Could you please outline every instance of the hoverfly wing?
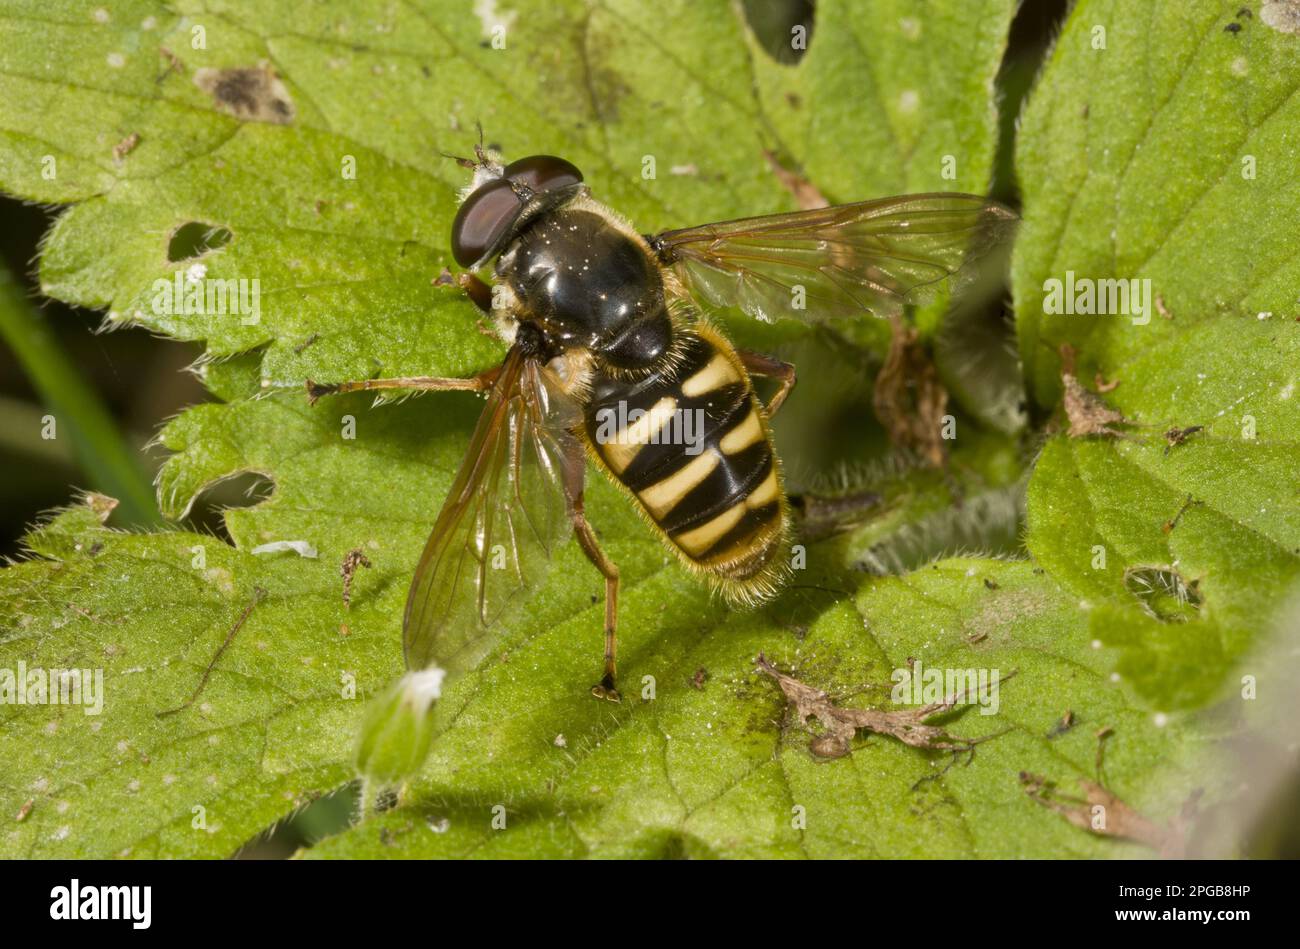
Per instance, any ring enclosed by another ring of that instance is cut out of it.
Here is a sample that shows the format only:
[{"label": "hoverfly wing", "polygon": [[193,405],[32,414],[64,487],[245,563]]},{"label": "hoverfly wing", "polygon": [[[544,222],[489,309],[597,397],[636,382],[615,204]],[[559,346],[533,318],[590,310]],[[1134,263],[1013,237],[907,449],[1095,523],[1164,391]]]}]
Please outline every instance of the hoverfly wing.
[{"label": "hoverfly wing", "polygon": [[493,647],[520,606],[545,577],[552,553],[572,529],[566,484],[570,466],[584,464],[579,443],[572,430],[579,420],[579,410],[541,363],[512,348],[491,391],[466,454],[419,561],[407,601],[402,634],[408,669],[423,669],[435,664],[454,675],[474,667]]},{"label": "hoverfly wing", "polygon": [[763,321],[787,316],[806,320],[859,314],[865,310],[882,317],[899,311],[904,304],[923,303],[950,278],[973,273],[975,262],[1009,238],[1018,219],[1012,211],[982,197],[956,193],[935,193],[886,198],[846,205],[730,221],[665,232],[650,238],[651,245],[690,290],[715,306],[736,306]]}]

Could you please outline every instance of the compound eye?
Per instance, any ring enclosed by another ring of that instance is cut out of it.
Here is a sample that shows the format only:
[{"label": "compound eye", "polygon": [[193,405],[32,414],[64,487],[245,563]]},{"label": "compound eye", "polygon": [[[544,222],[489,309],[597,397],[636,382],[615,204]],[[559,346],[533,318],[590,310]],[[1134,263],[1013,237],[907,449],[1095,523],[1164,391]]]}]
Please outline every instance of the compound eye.
[{"label": "compound eye", "polygon": [[452,252],[457,264],[467,268],[475,264],[493,247],[515,218],[521,207],[521,202],[510,187],[510,183],[505,177],[486,182],[472,193],[460,206],[453,222],[451,234]]},{"label": "compound eye", "polygon": [[506,178],[515,180],[538,192],[558,189],[582,182],[584,177],[577,167],[565,159],[548,155],[536,155],[523,158],[506,165],[503,173]]}]

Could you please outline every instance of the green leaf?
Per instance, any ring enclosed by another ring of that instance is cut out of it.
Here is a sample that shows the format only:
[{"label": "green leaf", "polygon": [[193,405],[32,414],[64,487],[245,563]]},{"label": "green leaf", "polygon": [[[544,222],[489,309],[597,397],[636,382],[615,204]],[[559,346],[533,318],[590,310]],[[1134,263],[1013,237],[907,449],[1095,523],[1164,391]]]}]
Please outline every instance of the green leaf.
[{"label": "green leaf", "polygon": [[[804,169],[842,201],[912,189],[984,189],[997,133],[989,85],[1002,52],[1012,2],[987,0],[976,43],[969,41],[965,16],[919,16],[904,2],[883,13],[891,29],[884,38],[853,4],[827,4],[819,14],[819,37],[801,67],[780,66],[766,58],[727,3],[673,3],[668,10],[633,2],[525,4],[501,13],[507,48],[491,48],[491,23],[452,3],[350,5],[346,11],[313,5],[278,13],[253,0],[212,4],[142,4],[105,12],[106,23],[85,11],[50,24],[36,6],[16,5],[1,22],[0,99],[5,100],[6,158],[0,165],[0,186],[42,201],[80,201],[53,228],[41,265],[42,290],[55,297],[108,310],[110,323],[137,322],[226,354],[267,345],[262,374],[268,386],[371,375],[464,374],[492,363],[500,348],[474,330],[476,315],[457,289],[430,285],[449,260],[446,237],[464,172],[441,154],[468,152],[477,122],[508,155],[553,151],[576,161],[600,196],[648,230],[794,207],[763,158],[767,148]],[[289,126],[242,120],[219,109],[196,81],[202,70],[254,67],[271,63],[296,113]],[[172,281],[198,264],[209,279],[259,280],[257,314],[155,313],[156,281]],[[171,236],[194,222],[230,231],[229,243],[197,258],[169,260]],[[865,139],[872,161],[845,163],[842,141]],[[68,50],[58,77],[47,70],[49,47]],[[875,96],[845,95],[844,82],[869,82]],[[953,155],[957,179],[942,177],[943,155]],[[136,147],[116,158],[113,147],[135,135]],[[57,161],[53,180],[41,175],[46,154]],[[655,161],[655,178],[643,180],[647,157]]]},{"label": "green leaf", "polygon": [[[863,194],[900,194],[947,189],[979,194],[987,192],[996,143],[997,108],[991,91],[1015,5],[997,0],[983,0],[948,9],[901,0],[865,4],[834,0],[818,5],[814,42],[797,66],[784,66],[762,56],[755,59],[754,70],[763,106],[791,157],[835,204],[859,200]],[[847,160],[846,147],[870,160]]]},{"label": "green leaf", "polygon": [[[1091,379],[1094,369],[1120,366],[1161,344],[1224,319],[1239,327],[1263,314],[1279,324],[1295,317],[1300,269],[1300,239],[1294,224],[1300,213],[1300,186],[1293,173],[1297,154],[1293,131],[1300,121],[1300,71],[1294,68],[1299,39],[1255,18],[1236,18],[1241,5],[1215,0],[1156,0],[1142,5],[1115,0],[1083,0],[1075,6],[1025,110],[1018,142],[1018,173],[1024,197],[1024,216],[1012,273],[1020,351],[1031,393],[1043,405],[1052,405],[1060,395],[1056,356],[1059,343],[1070,342],[1081,352],[1081,377]],[[1146,312],[1117,315],[1057,315],[1044,312],[1048,280],[1066,281],[1068,271],[1078,278],[1151,281]],[[1159,315],[1157,296],[1171,319]]]},{"label": "green leaf", "polygon": [[[209,536],[180,532],[144,535],[121,534],[92,525],[105,505],[69,509],[28,539],[33,550],[55,560],[33,560],[7,568],[0,583],[3,669],[59,682],[59,670],[78,670],[100,700],[71,704],[0,704],[7,764],[3,793],[5,814],[28,814],[5,829],[1,844],[7,856],[208,856],[233,852],[284,814],[351,776],[338,753],[355,738],[355,702],[340,701],[340,674],[361,668],[361,688],[377,689],[400,665],[386,640],[346,638],[322,623],[324,589],[335,566],[287,556],[252,556]],[[261,588],[267,596],[253,608],[194,705],[169,715],[195,693],[205,667]]]},{"label": "green leaf", "polygon": [[[1088,603],[1095,637],[1123,651],[1120,672],[1156,708],[1197,707],[1220,691],[1225,676],[1281,608],[1285,592],[1300,574],[1300,519],[1296,475],[1300,446],[1300,415],[1294,395],[1300,356],[1300,334],[1287,325],[1219,320],[1204,325],[1108,372],[1121,381],[1110,402],[1144,426],[1133,437],[1100,441],[1053,437],[1035,466],[1028,498],[1028,544],[1035,558]],[[1172,612],[1152,602],[1151,584],[1186,588],[1191,608]],[[1202,426],[1178,445],[1170,445],[1163,432]]]},{"label": "green leaf", "polygon": [[[1058,347],[1067,342],[1079,350],[1079,379],[1119,383],[1105,398],[1131,422],[1123,438],[1050,438],[1034,470],[1028,501],[1028,549],[1061,583],[1084,599],[1096,639],[1120,650],[1119,672],[1142,699],[1158,709],[1199,707],[1222,690],[1226,675],[1276,615],[1285,591],[1300,571],[1300,507],[1295,480],[1300,447],[1300,398],[1296,397],[1300,328],[1294,323],[1300,193],[1291,174],[1296,148],[1288,138],[1299,116],[1297,40],[1218,2],[1141,5],[1084,1],[1075,8],[1028,106],[1019,143],[1019,170],[1025,193],[1025,215],[1012,273],[1021,351],[1032,392],[1047,406],[1060,394]],[[1100,316],[1046,312],[1047,280],[1067,281],[1067,271],[1090,280],[1150,280],[1145,309]]]},{"label": "green leaf", "polygon": [[[571,647],[591,629],[582,616],[539,634],[457,684],[439,709],[448,729],[435,742],[429,772],[413,794],[417,804],[390,812],[316,846],[313,856],[557,856],[902,857],[1111,856],[1139,850],[1079,832],[1031,800],[1021,786],[1020,771],[1042,772],[1063,783],[1094,775],[1098,728],[1115,729],[1104,767],[1113,788],[1132,805],[1164,820],[1176,811],[1197,780],[1183,756],[1201,748],[1203,732],[1190,717],[1163,725],[1125,700],[1123,689],[1107,686],[1108,659],[1089,646],[1086,625],[1073,602],[1029,564],[958,558],[868,585],[851,601],[838,603],[822,594],[807,627],[790,628],[777,610],[726,616],[669,572],[646,579],[631,600],[626,645],[636,677],[654,676],[655,699],[638,701],[633,689],[619,708],[572,699],[591,678],[590,664]],[[1003,674],[996,716],[966,706],[942,722],[954,734],[974,739],[1010,729],[980,745],[972,757],[921,751],[883,737],[859,737],[850,756],[827,762],[809,754],[809,733],[784,719],[784,703],[774,684],[752,671],[759,650],[814,685],[844,696],[847,704],[890,708],[891,675],[913,659],[933,669],[996,669]],[[675,621],[656,604],[683,600],[692,608]],[[1067,710],[1078,725],[1053,736]]]},{"label": "green leaf", "polygon": [[[988,192],[997,142],[997,104],[991,93],[1015,5],[1001,0],[980,0],[947,9],[931,4],[921,9],[909,0],[888,0],[868,5],[845,0],[818,4],[814,42],[796,66],[783,65],[765,57],[756,58],[753,71],[764,113],[777,135],[778,156],[808,177],[833,204],[861,200],[862,196],[939,191]],[[889,328],[883,321],[865,321],[850,328],[853,338],[882,353],[888,346]],[[916,316],[921,329],[928,333],[937,326],[945,307],[940,299]],[[867,156],[867,161],[846,160],[846,156]]]},{"label": "green leaf", "polygon": [[[794,68],[770,61],[730,3],[519,3],[492,18],[452,3],[301,5],[287,12],[248,0],[74,9],[11,3],[0,16],[0,186],[32,200],[66,204],[40,260],[45,292],[209,347],[203,378],[222,402],[195,407],[166,426],[159,492],[164,513],[179,518],[212,483],[253,471],[273,484],[265,500],[225,513],[232,544],[197,533],[121,534],[99,526],[105,500],[67,509],[28,536],[34,558],[0,571],[0,668],[103,670],[103,712],[95,716],[74,705],[0,705],[6,762],[0,811],[21,816],[0,835],[0,853],[39,856],[226,856],[304,803],[349,781],[364,704],[400,674],[400,614],[414,561],[455,470],[480,402],[461,393],[378,406],[352,396],[307,406],[302,380],[475,371],[501,355],[459,292],[437,284],[462,171],[438,154],[471,148],[476,120],[506,153],[560,152],[582,166],[594,190],[644,230],[794,207],[764,158],[765,148],[836,200],[947,187],[983,191],[997,135],[992,86],[1014,4],[989,0],[973,16],[893,4],[822,3],[809,54]],[[1000,546],[1002,530],[961,532],[963,500],[1014,505],[1021,456],[1008,436],[962,431],[950,479],[899,470],[883,482],[883,521],[807,551],[809,568],[781,599],[758,613],[729,612],[679,567],[611,484],[593,478],[587,509],[621,575],[623,704],[598,703],[586,693],[598,670],[602,583],[573,544],[559,551],[557,568],[503,648],[440,699],[429,763],[395,808],[315,847],[315,855],[1106,856],[1145,852],[1074,828],[1025,794],[1022,770],[1065,784],[1096,775],[1097,729],[1110,727],[1105,779],[1130,806],[1166,821],[1205,780],[1197,763],[1216,730],[1196,711],[1159,718],[1111,679],[1117,658],[1094,641],[1076,592],[1031,562],[950,558],[898,576],[866,577],[845,567],[870,556],[899,571],[953,546]],[[758,651],[849,705],[892,708],[891,675],[910,664],[1016,672],[1000,686],[998,715],[963,706],[941,719],[952,735],[987,739],[967,759],[860,734],[849,757],[818,761],[773,683],[753,672]],[[156,281],[187,281],[199,268],[207,278],[260,280],[257,313],[183,314],[155,311]],[[213,98],[213,72],[229,68],[272,94],[254,110]],[[351,608],[343,605],[339,564],[356,548],[373,564],[354,575]],[[828,417],[852,418],[844,397],[824,406]],[[492,48],[495,25],[506,25],[506,48]],[[943,177],[943,156],[955,156],[956,180]]]}]

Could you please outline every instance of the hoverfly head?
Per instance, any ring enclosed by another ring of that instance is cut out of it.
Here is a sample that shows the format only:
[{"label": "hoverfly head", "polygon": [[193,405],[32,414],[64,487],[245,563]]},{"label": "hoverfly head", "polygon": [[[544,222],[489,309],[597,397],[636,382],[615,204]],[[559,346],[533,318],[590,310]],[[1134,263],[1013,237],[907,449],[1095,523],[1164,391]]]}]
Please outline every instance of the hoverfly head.
[{"label": "hoverfly head", "polygon": [[475,148],[477,160],[456,158],[463,167],[474,168],[474,178],[453,222],[451,238],[453,256],[461,267],[477,269],[502,250],[509,239],[538,214],[554,205],[545,197],[581,184],[583,176],[576,166],[564,159],[547,155],[530,156],[502,166],[498,156],[479,145]]}]

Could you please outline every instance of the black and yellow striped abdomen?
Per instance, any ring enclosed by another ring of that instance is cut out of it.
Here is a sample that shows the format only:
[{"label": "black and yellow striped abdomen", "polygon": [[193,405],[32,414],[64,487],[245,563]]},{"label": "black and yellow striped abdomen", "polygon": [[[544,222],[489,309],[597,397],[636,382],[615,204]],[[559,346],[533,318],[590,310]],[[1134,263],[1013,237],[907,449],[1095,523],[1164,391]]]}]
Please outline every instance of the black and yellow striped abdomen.
[{"label": "black and yellow striped abdomen", "polygon": [[730,343],[706,325],[698,324],[680,332],[676,356],[665,369],[631,381],[596,372],[585,414],[586,433],[594,453],[616,480],[624,485],[689,566],[713,579],[730,600],[757,601],[775,592],[781,580],[789,513],[766,421],[749,378]]}]

